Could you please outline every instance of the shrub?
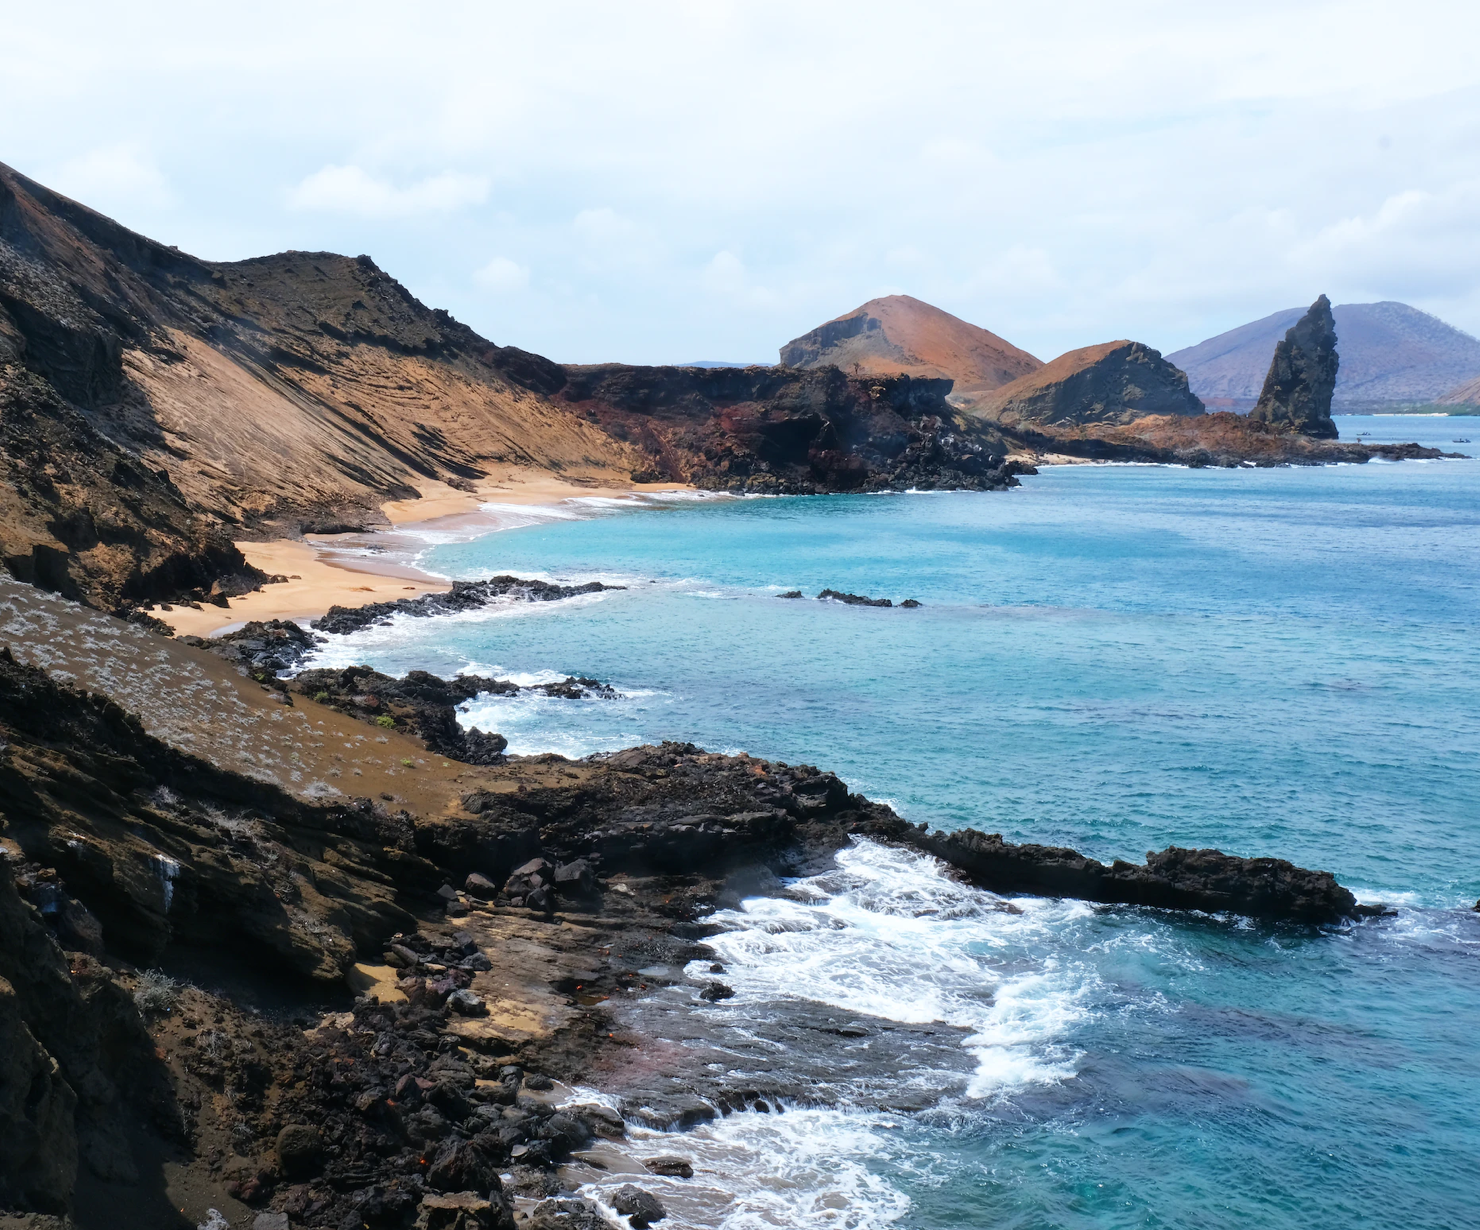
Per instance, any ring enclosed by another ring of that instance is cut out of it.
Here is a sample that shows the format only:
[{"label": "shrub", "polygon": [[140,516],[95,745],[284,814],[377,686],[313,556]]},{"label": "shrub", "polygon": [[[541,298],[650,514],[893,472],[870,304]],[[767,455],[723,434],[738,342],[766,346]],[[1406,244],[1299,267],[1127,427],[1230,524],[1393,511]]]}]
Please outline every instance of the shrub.
[{"label": "shrub", "polygon": [[395,718],[388,714],[382,714],[375,719],[376,725],[383,728],[389,729],[395,727]]},{"label": "shrub", "polygon": [[144,1014],[167,1013],[172,1010],[178,1000],[181,987],[177,980],[156,969],[150,969],[141,973],[133,997],[137,1008]]},{"label": "shrub", "polygon": [[315,694],[313,698],[316,702],[323,703],[327,703],[331,698],[329,692],[325,690],[321,690]]},{"label": "shrub", "polygon": [[409,768],[413,767],[414,763],[413,759],[408,757],[409,758],[402,758],[400,762],[403,767]]}]

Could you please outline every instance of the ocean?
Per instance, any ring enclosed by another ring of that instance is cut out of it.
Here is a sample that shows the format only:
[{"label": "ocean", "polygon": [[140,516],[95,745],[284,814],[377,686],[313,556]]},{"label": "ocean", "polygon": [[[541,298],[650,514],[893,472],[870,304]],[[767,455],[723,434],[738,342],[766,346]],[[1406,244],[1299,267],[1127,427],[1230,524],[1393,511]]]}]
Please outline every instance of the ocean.
[{"label": "ocean", "polygon": [[[507,735],[513,751],[580,755],[666,739],[823,767],[910,819],[1134,860],[1173,843],[1278,857],[1333,872],[1363,900],[1393,905],[1394,916],[1322,930],[1027,898],[1008,901],[950,882],[926,859],[864,844],[784,899],[756,899],[716,917],[727,928],[714,941],[737,995],[719,1008],[739,1022],[808,1003],[877,1020],[954,1026],[960,1061],[899,1071],[914,1109],[888,1111],[842,1085],[841,1105],[733,1115],[678,1142],[638,1131],[634,1148],[707,1158],[696,1180],[653,1180],[675,1226],[992,1227],[1454,1227],[1472,1224],[1480,1193],[1480,921],[1480,615],[1480,463],[1468,460],[1264,470],[1109,466],[1048,467],[1012,492],[733,499],[689,493],[489,512],[506,529],[476,537],[428,534],[420,566],[453,578],[502,573],[626,585],[620,592],[395,623],[331,641],[314,664],[495,674],[531,682],[582,674],[614,684],[622,699],[484,698],[470,703],[463,720]],[[1480,455],[1480,419],[1340,417],[1342,438],[1410,439]],[[814,600],[824,587],[894,600],[887,610]]]}]

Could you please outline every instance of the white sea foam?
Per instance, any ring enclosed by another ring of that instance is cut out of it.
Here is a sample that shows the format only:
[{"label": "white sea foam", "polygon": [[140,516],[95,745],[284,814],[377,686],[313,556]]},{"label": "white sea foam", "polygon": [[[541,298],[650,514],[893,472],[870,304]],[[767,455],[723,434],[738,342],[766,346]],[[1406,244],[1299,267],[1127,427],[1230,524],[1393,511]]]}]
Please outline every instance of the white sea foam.
[{"label": "white sea foam", "polygon": [[630,1126],[626,1151],[637,1159],[677,1153],[691,1159],[696,1173],[689,1179],[617,1173],[581,1187],[580,1194],[597,1201],[618,1225],[624,1224],[607,1202],[618,1187],[635,1180],[659,1197],[668,1212],[663,1227],[679,1230],[773,1230],[777,1227],[817,1227],[829,1230],[875,1230],[895,1224],[908,1212],[911,1200],[868,1165],[899,1152],[886,1117],[840,1111],[797,1109],[778,1114],[736,1113],[679,1135]]},{"label": "white sea foam", "polygon": [[1012,903],[948,879],[934,859],[861,840],[839,855],[839,870],[793,882],[790,897],[750,899],[712,918],[727,930],[707,941],[725,963],[737,1006],[798,997],[881,1018],[915,1024],[940,1022],[968,1031],[964,1044],[977,1061],[966,1096],[985,1099],[1026,1085],[1072,1078],[1076,1056],[1066,1037],[1083,1018],[1095,974],[1054,954],[1053,938],[1067,920],[1091,913],[1084,903],[1029,899]]}]

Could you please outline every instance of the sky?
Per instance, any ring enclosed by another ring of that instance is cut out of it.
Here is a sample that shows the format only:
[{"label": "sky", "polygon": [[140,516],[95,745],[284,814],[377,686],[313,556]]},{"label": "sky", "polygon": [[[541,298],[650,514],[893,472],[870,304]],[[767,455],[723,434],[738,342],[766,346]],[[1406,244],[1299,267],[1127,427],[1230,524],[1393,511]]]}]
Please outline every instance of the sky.
[{"label": "sky", "polygon": [[0,46],[0,160],[152,237],[209,259],[232,260],[290,248],[368,254],[431,307],[442,307],[490,338],[570,362],[774,361],[783,343],[879,294],[912,293],[1047,359],[1081,345],[1128,336],[1167,352],[1326,292],[1335,303],[1401,299],[1480,335],[1480,5],[1473,0],[1241,0],[1237,3],[1137,0],[752,2],[330,3],[76,3],[8,4]]}]

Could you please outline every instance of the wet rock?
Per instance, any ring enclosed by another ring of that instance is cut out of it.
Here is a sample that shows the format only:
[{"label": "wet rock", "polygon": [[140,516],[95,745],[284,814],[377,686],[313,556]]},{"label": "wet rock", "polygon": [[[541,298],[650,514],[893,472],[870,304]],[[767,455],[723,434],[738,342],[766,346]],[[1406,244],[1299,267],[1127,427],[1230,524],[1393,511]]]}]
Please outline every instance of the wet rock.
[{"label": "wet rock", "polygon": [[616,1190],[612,1195],[610,1203],[619,1214],[629,1217],[631,1226],[640,1230],[666,1217],[666,1210],[655,1195],[631,1184],[626,1184]]},{"label": "wet rock", "polygon": [[899,604],[901,608],[916,609],[923,605],[917,600],[911,598],[903,601]]},{"label": "wet rock", "polygon": [[1005,842],[999,834],[985,834],[969,829],[946,834],[919,829],[907,832],[906,840],[963,871],[974,884],[995,892],[1072,897],[1099,902],[1241,914],[1270,921],[1333,923],[1343,918],[1378,912],[1378,907],[1363,907],[1330,873],[1299,868],[1283,859],[1233,857],[1216,850],[1195,850],[1171,847],[1159,853],[1149,853],[1144,867],[1117,860],[1108,867],[1071,849]]},{"label": "wet rock", "polygon": [[388,622],[397,615],[425,617],[477,610],[498,599],[518,601],[553,601],[586,594],[624,588],[596,582],[575,586],[564,586],[537,580],[525,580],[507,574],[480,581],[454,581],[450,592],[429,594],[389,602],[373,603],[357,608],[333,606],[325,616],[313,622],[312,627],[318,631],[343,635],[377,624]]},{"label": "wet rock", "polygon": [[1335,325],[1329,301],[1323,293],[1277,345],[1259,400],[1248,416],[1251,421],[1267,423],[1276,428],[1318,438],[1336,439],[1339,434],[1330,414],[1339,363]]},{"label": "wet rock", "polygon": [[606,1106],[595,1104],[578,1104],[565,1107],[567,1113],[577,1116],[585,1123],[591,1134],[609,1139],[620,1139],[626,1136],[626,1125],[620,1114]]},{"label": "wet rock", "polygon": [[281,1129],[276,1140],[276,1149],[279,1166],[285,1176],[292,1178],[309,1177],[318,1173],[321,1168],[323,1149],[319,1130],[315,1127],[303,1124],[291,1124]]},{"label": "wet rock", "polygon": [[735,991],[727,985],[717,981],[710,981],[699,993],[699,998],[712,1003],[731,998],[735,995]]},{"label": "wet rock", "polygon": [[798,590],[792,590],[776,595],[780,598],[785,599],[800,599],[804,597],[802,591]]},{"label": "wet rock", "polygon": [[469,990],[460,989],[453,992],[448,996],[447,1005],[456,1014],[467,1017],[474,1017],[487,1015],[487,1008],[485,1002],[478,996]]},{"label": "wet rock", "polygon": [[546,1092],[554,1088],[554,1082],[549,1076],[538,1073],[529,1073],[523,1077],[523,1084],[525,1088],[538,1092]]},{"label": "wet rock", "polygon": [[529,1230],[611,1230],[611,1225],[601,1214],[598,1208],[589,1201],[577,1198],[543,1200],[531,1212],[527,1225]]},{"label": "wet rock", "polygon": [[653,1174],[669,1177],[691,1178],[694,1173],[693,1165],[688,1159],[675,1155],[662,1155],[643,1160],[643,1165]]},{"label": "wet rock", "polygon": [[838,591],[828,588],[818,593],[818,600],[832,600],[851,605],[858,605],[874,607],[893,607],[892,601],[884,598],[874,599],[861,595]]}]

